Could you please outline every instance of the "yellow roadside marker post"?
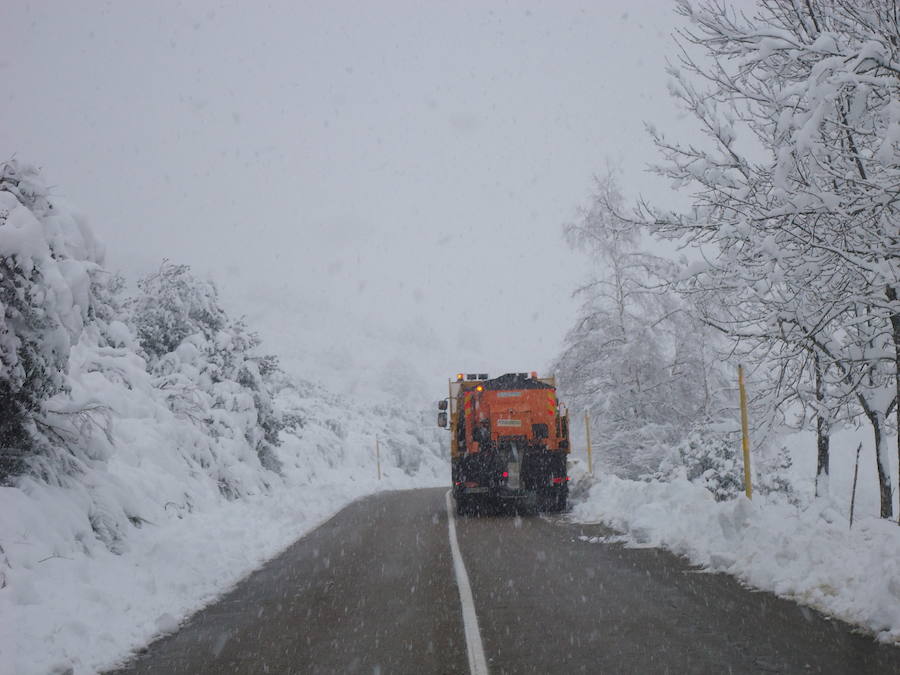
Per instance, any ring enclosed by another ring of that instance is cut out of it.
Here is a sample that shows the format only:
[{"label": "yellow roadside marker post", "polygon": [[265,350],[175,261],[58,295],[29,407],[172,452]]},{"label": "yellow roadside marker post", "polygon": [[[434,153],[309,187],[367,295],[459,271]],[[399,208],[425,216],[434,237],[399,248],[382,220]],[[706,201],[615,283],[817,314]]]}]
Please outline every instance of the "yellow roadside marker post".
[{"label": "yellow roadside marker post", "polygon": [[584,416],[586,436],[588,467],[588,474],[593,476],[592,457],[592,451],[590,430],[589,415],[586,411]]},{"label": "yellow roadside marker post", "polygon": [[745,492],[748,499],[752,499],[752,491],[750,461],[749,434],[749,425],[748,418],[747,399],[744,381],[744,375],[743,366],[739,364],[738,371],[741,415],[742,437],[742,442],[744,469]]}]

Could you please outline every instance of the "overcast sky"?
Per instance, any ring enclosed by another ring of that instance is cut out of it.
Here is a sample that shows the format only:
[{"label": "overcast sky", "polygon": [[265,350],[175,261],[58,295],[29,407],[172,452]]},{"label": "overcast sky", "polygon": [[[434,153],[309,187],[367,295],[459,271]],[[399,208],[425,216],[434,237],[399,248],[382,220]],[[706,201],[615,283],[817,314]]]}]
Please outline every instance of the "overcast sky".
[{"label": "overcast sky", "polygon": [[641,172],[654,155],[641,125],[646,119],[662,127],[678,125],[677,112],[666,94],[664,66],[676,17],[667,1],[499,2],[7,2],[0,23],[0,62],[4,101],[0,109],[0,157],[14,155],[43,167],[46,178],[81,208],[107,246],[107,263],[133,276],[158,266],[162,257],[189,264],[220,282],[229,303],[267,314],[268,325],[277,325],[279,309],[311,302],[347,317],[402,325],[429,323],[441,340],[444,370],[465,369],[459,340],[462,323],[483,360],[471,369],[526,370],[545,367],[555,356],[577,306],[568,296],[586,272],[583,261],[564,246],[560,227],[589,196],[592,175],[602,171],[608,158],[623,165],[628,190],[660,194],[666,190]]}]

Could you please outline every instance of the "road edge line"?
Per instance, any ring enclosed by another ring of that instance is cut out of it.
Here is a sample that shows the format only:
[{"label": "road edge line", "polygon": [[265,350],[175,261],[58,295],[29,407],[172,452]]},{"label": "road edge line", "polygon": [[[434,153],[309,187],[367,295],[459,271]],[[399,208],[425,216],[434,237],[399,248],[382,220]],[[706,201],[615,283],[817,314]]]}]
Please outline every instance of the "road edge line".
[{"label": "road edge line", "polygon": [[474,601],[468,576],[458,543],[451,494],[449,490],[445,494],[448,517],[448,526],[450,545],[463,616],[464,630],[470,671],[471,675],[487,675],[488,671]]}]

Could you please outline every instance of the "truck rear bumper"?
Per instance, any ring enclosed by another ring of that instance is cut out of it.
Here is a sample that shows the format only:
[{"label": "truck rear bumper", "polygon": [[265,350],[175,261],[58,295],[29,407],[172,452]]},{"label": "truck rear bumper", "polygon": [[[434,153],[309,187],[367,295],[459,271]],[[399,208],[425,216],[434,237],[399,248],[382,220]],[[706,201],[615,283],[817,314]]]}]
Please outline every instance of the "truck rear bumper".
[{"label": "truck rear bumper", "polygon": [[[458,486],[454,491],[454,495],[471,496],[477,495],[486,496],[503,500],[512,500],[525,499],[534,496],[536,490],[514,489],[503,487],[490,487],[486,486],[470,487],[466,487]],[[543,488],[539,491],[554,492],[565,490],[566,485]]]},{"label": "truck rear bumper", "polygon": [[457,494],[469,495],[484,494],[489,494],[494,490],[489,487],[464,487],[462,488],[457,488]]}]

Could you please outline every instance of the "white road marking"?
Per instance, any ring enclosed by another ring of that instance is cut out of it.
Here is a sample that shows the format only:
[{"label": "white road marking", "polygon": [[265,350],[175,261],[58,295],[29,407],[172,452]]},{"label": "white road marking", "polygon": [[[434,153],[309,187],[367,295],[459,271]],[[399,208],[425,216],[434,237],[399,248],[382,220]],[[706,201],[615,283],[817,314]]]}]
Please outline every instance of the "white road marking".
[{"label": "white road marking", "polygon": [[450,490],[446,494],[446,502],[448,515],[449,537],[455,573],[462,609],[466,642],[471,675],[488,675],[488,670],[468,575],[460,551],[456,531],[454,510]]}]

